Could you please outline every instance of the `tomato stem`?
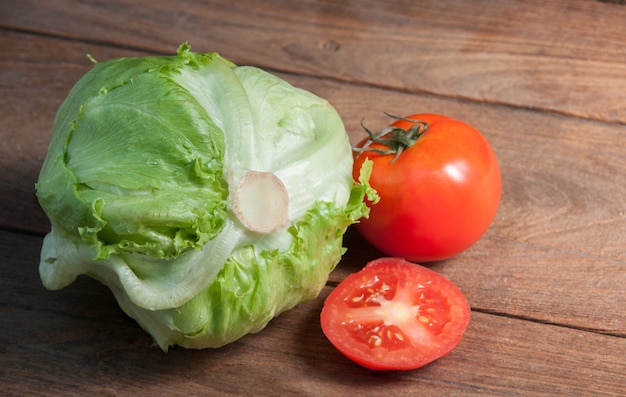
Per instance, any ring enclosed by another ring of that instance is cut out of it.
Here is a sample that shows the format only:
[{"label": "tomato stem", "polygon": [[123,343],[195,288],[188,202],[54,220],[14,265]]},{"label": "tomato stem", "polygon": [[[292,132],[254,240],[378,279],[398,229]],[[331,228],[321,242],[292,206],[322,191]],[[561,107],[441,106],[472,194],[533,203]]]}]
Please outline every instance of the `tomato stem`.
[{"label": "tomato stem", "polygon": [[[358,153],[357,158],[364,152],[369,151],[379,154],[385,155],[390,154],[396,154],[390,163],[392,163],[396,161],[404,150],[409,148],[428,130],[428,123],[421,120],[416,120],[395,116],[385,112],[387,116],[397,120],[402,120],[413,124],[410,128],[406,130],[393,125],[387,127],[375,133],[369,130],[364,124],[362,119],[361,126],[369,136],[369,138],[362,147],[352,149]],[[374,142],[388,147],[388,149],[379,149],[370,147]]]}]

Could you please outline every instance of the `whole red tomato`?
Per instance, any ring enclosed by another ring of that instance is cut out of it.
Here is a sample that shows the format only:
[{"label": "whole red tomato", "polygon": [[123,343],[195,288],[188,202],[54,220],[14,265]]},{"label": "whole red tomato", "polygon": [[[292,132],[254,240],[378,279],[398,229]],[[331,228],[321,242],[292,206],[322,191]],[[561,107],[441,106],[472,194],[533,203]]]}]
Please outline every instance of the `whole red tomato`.
[{"label": "whole red tomato", "polygon": [[374,162],[369,184],[379,193],[380,201],[371,207],[370,218],[361,220],[356,226],[357,230],[373,245],[388,256],[402,257],[412,262],[428,262],[449,258],[469,248],[484,234],[495,216],[501,195],[501,178],[497,159],[490,145],[481,133],[470,125],[446,116],[431,114],[415,114],[402,118],[398,118],[387,128],[364,139],[357,147],[353,176],[358,178],[363,162],[368,158]]}]

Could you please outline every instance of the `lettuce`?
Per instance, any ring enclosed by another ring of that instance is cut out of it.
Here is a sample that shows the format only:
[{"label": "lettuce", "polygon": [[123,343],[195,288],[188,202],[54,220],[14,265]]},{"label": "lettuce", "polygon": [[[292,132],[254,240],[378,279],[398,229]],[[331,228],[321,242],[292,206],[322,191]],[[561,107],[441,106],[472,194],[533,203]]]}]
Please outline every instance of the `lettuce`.
[{"label": "lettuce", "polygon": [[302,302],[316,297],[344,252],[341,241],[347,227],[368,213],[363,201],[367,188],[351,179],[353,160],[348,138],[339,115],[328,102],[258,68],[236,65],[216,53],[199,54],[183,43],[175,56],[120,58],[98,63],[78,81],[58,110],[49,149],[36,186],[38,199],[52,226],[43,243],[39,271],[45,288],[62,289],[84,273],[109,286],[121,308],[149,333],[164,351],[172,344],[192,348],[219,347],[262,329],[272,318]]}]

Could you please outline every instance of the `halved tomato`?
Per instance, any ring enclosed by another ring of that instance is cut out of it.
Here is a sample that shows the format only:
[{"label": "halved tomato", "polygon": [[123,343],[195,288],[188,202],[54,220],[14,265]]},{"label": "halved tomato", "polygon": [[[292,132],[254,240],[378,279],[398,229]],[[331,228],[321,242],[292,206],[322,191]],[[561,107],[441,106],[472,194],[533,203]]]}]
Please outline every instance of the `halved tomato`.
[{"label": "halved tomato", "polygon": [[421,367],[447,354],[457,346],[469,323],[470,317],[470,307],[464,294],[448,279],[434,271],[400,258],[381,258],[368,263],[361,271],[351,274],[336,287],[326,300],[321,313],[321,324],[323,332],[333,345],[348,358],[365,367],[375,370],[408,370]]}]

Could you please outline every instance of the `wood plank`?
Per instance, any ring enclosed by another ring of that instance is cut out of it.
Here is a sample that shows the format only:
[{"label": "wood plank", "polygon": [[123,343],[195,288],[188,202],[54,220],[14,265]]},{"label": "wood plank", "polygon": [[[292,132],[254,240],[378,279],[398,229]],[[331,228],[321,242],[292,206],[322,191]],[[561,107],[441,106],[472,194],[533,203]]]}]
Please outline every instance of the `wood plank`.
[{"label": "wood plank", "polygon": [[[466,295],[472,308],[482,312],[503,314],[514,317],[626,337],[626,319],[623,314],[626,303],[626,262],[582,255],[540,245],[507,241],[496,237],[490,233],[469,250],[449,260],[424,265],[451,279]],[[339,267],[331,274],[330,283],[336,285],[349,274],[359,270],[368,262],[384,255],[367,244],[352,228],[346,235],[345,242],[348,250]]]},{"label": "wood plank", "polygon": [[220,52],[238,62],[289,72],[324,76],[397,89],[550,111],[618,123],[626,123],[626,28],[626,7],[608,2],[581,0],[560,0],[547,3],[539,0],[513,1],[481,1],[445,3],[433,0],[417,3],[408,1],[364,2],[275,1],[259,4],[253,1],[223,2],[172,2],[167,0],[143,1],[135,8],[129,8],[124,1],[94,2],[24,0],[17,3],[0,3],[0,26],[38,32],[159,52],[172,53],[180,42],[189,41],[196,50]]},{"label": "wood plank", "polygon": [[278,317],[263,331],[217,350],[186,350],[175,347],[166,354],[150,345],[150,338],[131,320],[121,313],[108,290],[93,280],[82,278],[62,291],[46,291],[40,284],[36,271],[37,253],[41,238],[0,231],[0,249],[6,259],[0,262],[3,284],[0,294],[2,329],[0,336],[0,379],[5,395],[163,395],[183,393],[187,395],[248,395],[252,389],[259,395],[318,395],[343,394],[404,396],[417,390],[425,396],[454,395],[472,396],[501,395],[531,396],[542,395],[575,395],[620,396],[626,391],[624,354],[626,350],[626,339],[477,312],[473,312],[469,329],[459,345],[451,354],[419,370],[406,372],[375,373],[361,368],[344,358],[330,345],[321,332],[318,318],[324,298],[330,291],[329,287],[316,299]]}]

